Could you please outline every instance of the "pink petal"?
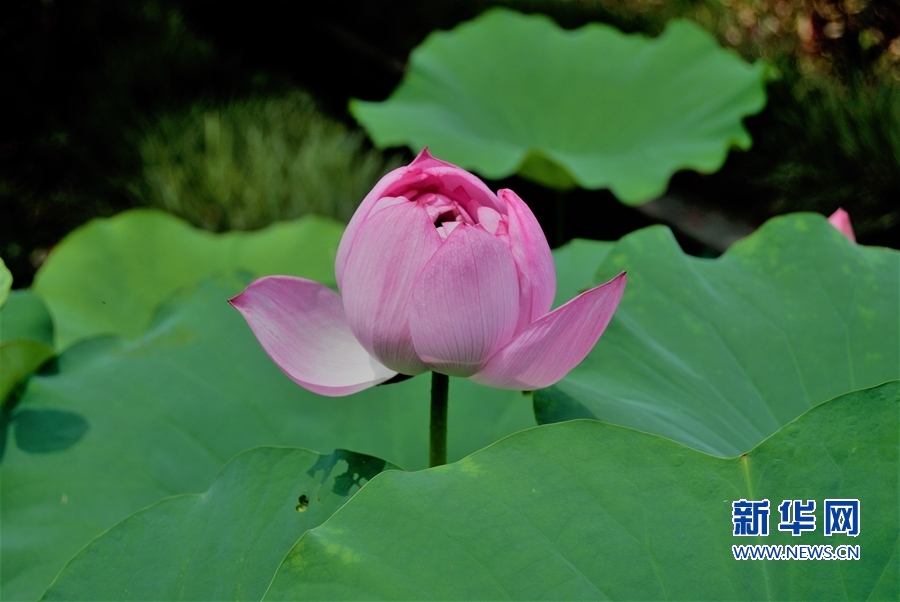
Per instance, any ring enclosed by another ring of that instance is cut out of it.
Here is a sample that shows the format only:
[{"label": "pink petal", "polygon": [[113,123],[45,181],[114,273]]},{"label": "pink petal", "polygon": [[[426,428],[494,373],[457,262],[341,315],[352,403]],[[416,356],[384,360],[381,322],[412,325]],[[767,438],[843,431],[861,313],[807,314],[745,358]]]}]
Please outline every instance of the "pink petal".
[{"label": "pink petal", "polygon": [[416,169],[439,179],[443,188],[452,191],[462,188],[469,197],[474,200],[476,205],[487,206],[501,213],[505,213],[505,206],[480,178],[465,170],[453,164],[432,157],[425,147],[410,165],[410,169]]},{"label": "pink petal", "polygon": [[520,333],[507,345],[489,358],[482,369],[469,379],[482,384],[503,389],[530,390],[546,387],[558,381],[586,357],[608,325],[623,294],[627,278],[624,272],[610,281],[582,294],[531,324]]},{"label": "pink petal", "polygon": [[476,373],[488,357],[512,337],[518,316],[518,278],[514,261],[506,243],[477,226],[462,224],[455,228],[424,268],[413,291],[414,306],[410,318],[410,327],[416,351],[428,367],[445,374],[467,376]]},{"label": "pink petal", "polygon": [[510,247],[519,272],[520,280],[520,310],[517,332],[547,313],[552,305],[556,290],[555,267],[549,245],[537,220],[528,206],[512,190],[504,189],[498,191],[498,197],[507,204]]},{"label": "pink petal", "polygon": [[313,281],[289,276],[271,276],[255,280],[240,294],[229,301],[244,317],[267,354],[289,378],[310,391],[328,396],[348,395],[388,380],[396,374],[372,358],[355,338],[347,325],[340,296],[323,285]]},{"label": "pink petal", "polygon": [[827,220],[838,230],[842,233],[852,242],[856,242],[855,234],[852,227],[849,215],[846,211],[839,207]]},{"label": "pink petal", "polygon": [[414,181],[419,177],[418,170],[411,170],[409,166],[404,166],[391,171],[380,179],[366,196],[352,217],[343,235],[338,248],[335,265],[336,280],[341,291],[343,284],[343,276],[348,255],[354,244],[359,227],[368,219],[369,215],[379,200],[387,196],[395,196],[389,193],[389,189],[401,187],[405,188],[408,182]]},{"label": "pink petal", "polygon": [[427,368],[416,353],[409,326],[413,286],[421,270],[441,245],[442,239],[422,206],[408,201],[394,205],[389,199],[384,206],[376,206],[358,230],[354,244],[347,258],[342,289],[343,304],[350,329],[365,349],[387,367],[402,373],[412,375],[424,372]]},{"label": "pink petal", "polygon": [[385,175],[368,194],[357,209],[347,227],[338,248],[335,265],[336,280],[342,291],[347,258],[354,245],[359,228],[368,218],[373,209],[380,199],[387,196],[397,196],[417,185],[422,188],[437,180],[445,190],[453,191],[461,187],[476,204],[489,206],[501,213],[507,211],[502,203],[478,177],[456,166],[432,157],[426,147],[411,164],[394,170]]},{"label": "pink petal", "polygon": [[435,168],[453,167],[459,168],[445,161],[435,158],[429,151],[427,147],[424,147],[408,167],[414,167],[423,171]]}]

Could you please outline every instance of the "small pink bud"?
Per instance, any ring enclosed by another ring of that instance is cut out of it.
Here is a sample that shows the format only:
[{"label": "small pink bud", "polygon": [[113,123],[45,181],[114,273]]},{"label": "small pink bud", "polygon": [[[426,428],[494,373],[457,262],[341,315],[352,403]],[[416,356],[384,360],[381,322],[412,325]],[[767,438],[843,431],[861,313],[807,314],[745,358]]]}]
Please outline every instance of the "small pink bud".
[{"label": "small pink bud", "polygon": [[849,215],[846,211],[841,208],[839,208],[827,219],[833,226],[847,237],[850,241],[856,243],[856,238],[851,223]]}]

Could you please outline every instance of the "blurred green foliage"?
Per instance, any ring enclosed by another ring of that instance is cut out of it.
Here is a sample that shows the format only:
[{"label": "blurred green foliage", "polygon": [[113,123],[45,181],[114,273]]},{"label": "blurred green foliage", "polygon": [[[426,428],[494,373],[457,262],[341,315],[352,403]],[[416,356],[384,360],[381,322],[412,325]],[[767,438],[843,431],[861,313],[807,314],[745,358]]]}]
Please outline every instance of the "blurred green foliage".
[{"label": "blurred green foliage", "polygon": [[384,159],[380,153],[366,148],[364,135],[328,118],[318,111],[309,95],[294,90],[284,96],[236,101],[219,108],[206,108],[196,105],[183,113],[163,116],[140,144],[140,152],[143,163],[143,180],[131,186],[134,193],[146,203],[180,216],[198,226],[215,231],[256,229],[276,221],[293,219],[313,212],[347,222],[365,195],[383,174],[401,164],[400,158]]},{"label": "blurred green foliage", "polygon": [[798,99],[801,104],[782,108],[779,113],[785,131],[796,133],[792,141],[768,140],[767,148],[777,160],[759,186],[769,189],[772,213],[780,213],[799,210],[816,210],[826,214],[841,204],[851,210],[854,228],[858,234],[871,236],[868,243],[896,246],[889,233],[900,225],[900,98],[900,84],[881,85],[858,81],[846,86],[836,86],[820,81],[816,83],[807,82],[808,87]]}]

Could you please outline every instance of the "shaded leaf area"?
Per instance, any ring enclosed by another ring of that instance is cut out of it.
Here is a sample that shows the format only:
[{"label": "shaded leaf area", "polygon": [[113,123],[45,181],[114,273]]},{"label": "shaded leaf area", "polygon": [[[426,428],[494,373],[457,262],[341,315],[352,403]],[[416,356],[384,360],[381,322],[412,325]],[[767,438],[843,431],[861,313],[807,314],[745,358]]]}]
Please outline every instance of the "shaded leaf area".
[{"label": "shaded leaf area", "polygon": [[[259,445],[301,446],[315,450],[345,449],[377,457],[412,470],[427,466],[429,380],[426,375],[343,398],[324,398],[303,390],[281,373],[263,351],[242,318],[225,300],[246,286],[247,277],[224,277],[181,291],[163,306],[150,329],[140,339],[95,338],[74,346],[58,357],[51,370],[31,378],[11,417],[11,431],[2,465],[0,554],[4,598],[36,599],[68,560],[91,539],[135,511],[170,495],[203,492],[219,469],[237,453]],[[449,459],[456,460],[513,432],[535,425],[530,395],[484,388],[460,378],[451,381]],[[36,437],[24,425],[43,425]],[[351,491],[359,479],[344,484]],[[75,440],[79,427],[85,431]]]},{"label": "shaded leaf area", "polygon": [[669,230],[656,226],[626,236],[610,250],[600,247],[601,263],[589,286],[605,281],[625,269],[628,273],[628,284],[622,301],[609,327],[588,357],[555,386],[535,392],[535,413],[541,423],[589,417],[661,435],[714,455],[727,456],[743,453],[813,406],[844,393],[900,378],[900,315],[900,252],[852,244],[818,214],[796,214],[773,219],[716,260],[693,258],[682,253]]},{"label": "shaded leaf area", "polygon": [[19,383],[36,370],[54,355],[53,348],[38,341],[27,339],[18,339],[0,344],[0,407],[5,407]]},{"label": "shaded leaf area", "polygon": [[[895,599],[898,595],[898,415],[900,387],[895,383],[851,393],[813,409],[745,455],[728,459],[716,458],[660,437],[592,420],[544,426],[517,434],[450,466],[417,473],[388,472],[380,475],[323,525],[304,534],[285,559],[264,599],[481,599],[485,600],[586,599],[745,599],[750,600]],[[777,510],[772,513],[768,537],[733,537],[732,501],[769,499],[775,508],[785,499],[816,500],[817,530],[797,536],[777,530]],[[801,544],[860,545],[861,559],[850,562],[735,561],[732,544]],[[824,535],[822,505],[825,498],[851,498],[860,500],[860,535]]]},{"label": "shaded leaf area", "polygon": [[625,204],[640,204],[663,193],[673,172],[686,168],[712,173],[721,167],[731,145],[747,149],[752,141],[740,120],[761,110],[766,102],[763,64],[748,65],[732,53],[721,49],[708,33],[689,21],[672,21],[658,39],[627,35],[608,25],[592,24],[567,32],[542,15],[527,16],[505,9],[495,9],[448,32],[432,33],[412,54],[405,79],[385,103],[352,101],[351,111],[380,148],[406,144],[416,152],[427,145],[436,156],[496,180],[516,173],[555,188],[608,188]]},{"label": "shaded leaf area", "polygon": [[76,341],[99,335],[139,336],[143,333],[160,304],[178,289],[221,272],[246,270],[257,275],[283,274],[306,277],[334,287],[334,259],[344,226],[334,221],[312,216],[288,223],[280,223],[256,232],[234,232],[215,234],[196,229],[180,219],[155,210],[131,210],[108,219],[97,219],[74,231],[55,247],[35,278],[33,290],[44,298],[55,321],[57,349],[65,349]]},{"label": "shaded leaf area", "polygon": [[40,298],[31,291],[17,290],[10,293],[6,304],[0,308],[0,407],[5,407],[11,395],[24,378],[31,374],[53,356],[53,323],[47,310]]},{"label": "shaded leaf area", "polygon": [[116,599],[157,600],[260,600],[283,557],[303,533],[325,521],[370,479],[383,470],[396,468],[383,460],[342,450],[326,455],[295,448],[260,447],[239,454],[222,469],[206,493],[171,497],[133,514],[99,537],[71,560],[42,598],[46,600],[112,600]]},{"label": "shaded leaf area", "polygon": [[41,409],[37,410],[25,409],[15,413],[10,421],[14,428],[16,444],[19,449],[31,453],[46,453],[65,450],[73,446],[82,438],[89,428],[88,422],[81,416],[73,412],[48,409]]},{"label": "shaded leaf area", "polygon": [[0,343],[20,339],[32,339],[48,345],[53,345],[53,322],[47,309],[40,297],[28,290],[15,290],[10,293],[8,301],[0,310]]}]

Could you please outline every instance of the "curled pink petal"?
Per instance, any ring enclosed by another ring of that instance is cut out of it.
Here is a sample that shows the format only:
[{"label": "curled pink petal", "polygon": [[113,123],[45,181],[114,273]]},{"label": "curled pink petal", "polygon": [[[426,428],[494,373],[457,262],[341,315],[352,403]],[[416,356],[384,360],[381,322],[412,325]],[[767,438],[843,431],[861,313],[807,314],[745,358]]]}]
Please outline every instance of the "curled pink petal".
[{"label": "curled pink petal", "polygon": [[426,371],[426,366],[417,355],[410,332],[409,320],[413,289],[417,276],[441,244],[442,238],[422,206],[406,200],[396,205],[389,197],[384,206],[377,206],[357,231],[355,243],[347,258],[342,289],[343,305],[350,329],[360,343],[371,355],[390,368],[404,374],[413,375]]},{"label": "curled pink petal", "polygon": [[426,147],[410,165],[398,168],[385,175],[366,196],[352,217],[339,244],[335,265],[336,281],[343,292],[344,273],[348,256],[355,243],[359,228],[367,220],[378,201],[385,197],[394,197],[412,193],[424,192],[430,189],[434,192],[455,193],[456,196],[474,200],[475,205],[489,206],[501,213],[505,213],[505,206],[489,188],[476,176],[454,165],[432,157]]},{"label": "curled pink petal", "polygon": [[440,181],[443,188],[450,190],[462,189],[465,193],[479,204],[489,206],[500,212],[505,211],[503,205],[481,179],[467,171],[455,165],[431,156],[426,146],[419,154],[409,167],[427,174]]},{"label": "curled pink petal", "polygon": [[475,382],[499,388],[521,390],[531,390],[546,387],[558,381],[586,357],[609,323],[623,294],[627,278],[624,272],[612,280],[584,293],[529,325],[508,344],[490,357],[481,370],[469,379]]},{"label": "curled pink petal", "polygon": [[372,210],[380,200],[387,196],[397,196],[389,193],[389,189],[394,188],[406,182],[414,181],[417,176],[417,172],[411,172],[410,166],[402,166],[390,172],[381,178],[367,195],[354,213],[341,239],[337,252],[335,266],[336,281],[341,291],[343,284],[343,275],[347,258],[356,238],[356,234],[363,222],[367,220]]},{"label": "curled pink petal", "polygon": [[413,306],[410,318],[410,328],[416,351],[429,368],[445,374],[467,376],[476,373],[488,357],[512,337],[518,318],[518,278],[514,261],[506,243],[477,226],[462,224],[454,229],[424,268],[413,291]]},{"label": "curled pink petal", "polygon": [[856,238],[851,223],[849,215],[846,211],[839,207],[827,220],[838,230],[842,233],[852,242],[856,243]]},{"label": "curled pink petal", "polygon": [[357,342],[346,321],[340,296],[323,285],[306,279],[286,276],[271,276],[256,280],[241,293],[229,301],[243,316],[268,355],[289,378],[310,391],[328,396],[348,395],[387,380],[397,374],[378,362]]},{"label": "curled pink petal", "polygon": [[503,189],[498,192],[498,197],[505,202],[508,210],[508,222],[510,247],[519,272],[520,302],[520,310],[517,331],[546,314],[552,305],[556,289],[555,266],[549,245],[537,220],[527,204],[511,190]]}]

